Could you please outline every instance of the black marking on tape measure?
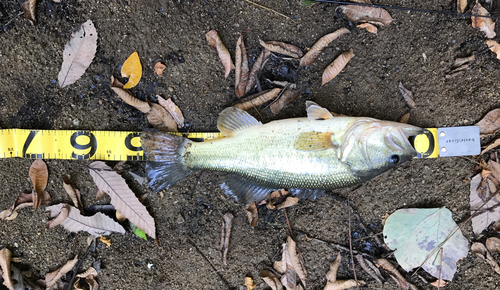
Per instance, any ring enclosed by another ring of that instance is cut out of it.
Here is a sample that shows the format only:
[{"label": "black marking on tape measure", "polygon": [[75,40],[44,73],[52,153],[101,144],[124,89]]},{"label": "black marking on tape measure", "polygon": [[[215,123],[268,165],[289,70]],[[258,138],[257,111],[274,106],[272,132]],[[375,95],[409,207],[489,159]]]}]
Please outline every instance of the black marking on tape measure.
[{"label": "black marking on tape measure", "polygon": [[[428,139],[428,143],[429,145],[426,151],[424,152],[418,152],[417,150],[417,158],[426,158],[431,155],[434,151],[435,147],[435,143],[434,136],[428,129],[424,129],[424,131],[422,134],[418,135],[419,136],[423,135]],[[410,144],[415,148],[415,138],[418,136],[411,136],[409,139]]]},{"label": "black marking on tape measure", "polygon": [[44,154],[36,154],[30,153],[32,154],[27,154],[26,152],[39,130],[33,130],[32,132],[31,130],[23,146],[22,152],[22,156],[25,158],[35,158],[33,159],[43,158],[44,156]]},{"label": "black marking on tape measure", "polygon": [[[72,146],[76,149],[81,150],[89,149],[90,147],[90,151],[86,154],[77,154],[74,152],[72,152],[72,158],[79,160],[83,160],[88,159],[94,155],[97,149],[97,141],[95,137],[91,132],[87,131],[77,131],[71,135],[70,142]],[[80,136],[86,136],[89,138],[89,142],[86,144],[77,144],[76,139]]]},{"label": "black marking on tape measure", "polygon": [[142,146],[133,146],[132,143],[132,139],[137,137],[138,138],[140,137],[140,133],[136,132],[135,132],[127,135],[125,139],[125,144],[126,148],[132,151],[143,151]]}]

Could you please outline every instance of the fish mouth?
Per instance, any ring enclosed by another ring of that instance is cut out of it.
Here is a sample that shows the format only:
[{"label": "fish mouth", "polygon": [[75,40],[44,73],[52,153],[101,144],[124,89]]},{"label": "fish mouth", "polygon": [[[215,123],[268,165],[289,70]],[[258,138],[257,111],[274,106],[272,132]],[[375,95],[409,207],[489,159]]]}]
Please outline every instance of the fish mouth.
[{"label": "fish mouth", "polygon": [[402,134],[406,137],[410,137],[418,135],[423,133],[424,131],[424,129],[422,128],[410,125],[406,125],[400,129]]}]

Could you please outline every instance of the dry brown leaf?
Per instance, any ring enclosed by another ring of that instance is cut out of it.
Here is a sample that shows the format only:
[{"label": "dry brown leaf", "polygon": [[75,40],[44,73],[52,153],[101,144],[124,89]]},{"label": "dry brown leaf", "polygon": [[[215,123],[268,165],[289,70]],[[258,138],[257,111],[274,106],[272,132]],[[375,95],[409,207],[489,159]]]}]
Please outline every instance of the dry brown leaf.
[{"label": "dry brown leaf", "polygon": [[439,279],[429,284],[431,285],[438,288],[446,286],[447,283],[445,283],[447,282],[441,279]]},{"label": "dry brown leaf", "polygon": [[245,277],[245,284],[244,284],[247,288],[247,290],[252,290],[256,287],[254,283],[252,278],[250,277]]},{"label": "dry brown leaf", "polygon": [[332,33],[326,35],[320,38],[302,58],[301,58],[299,66],[306,66],[310,64],[316,60],[330,43],[337,38],[342,35],[351,32],[346,28],[341,28]]},{"label": "dry brown leaf", "polygon": [[134,107],[144,113],[148,113],[151,109],[150,105],[146,102],[138,99],[133,96],[128,90],[123,89],[123,84],[121,83],[112,76],[111,79],[111,88],[123,101],[129,105]]},{"label": "dry brown leaf", "polygon": [[500,239],[495,237],[491,237],[487,239],[485,244],[487,249],[491,252],[498,253],[500,252]]},{"label": "dry brown leaf", "polygon": [[371,4],[371,1],[369,0],[353,0],[348,2],[352,2],[357,3],[367,4]]},{"label": "dry brown leaf", "polygon": [[105,244],[109,247],[111,246],[111,239],[109,238],[104,237],[101,235],[99,239],[101,242]]},{"label": "dry brown leaf", "polygon": [[471,62],[475,61],[475,56],[473,53],[471,56],[460,58],[456,58],[453,65],[451,66],[456,68],[458,67],[461,67],[462,65],[471,63]]},{"label": "dry brown leaf", "polygon": [[228,50],[227,49],[223,44],[220,38],[215,30],[213,30],[206,33],[206,38],[210,46],[216,50],[221,61],[222,62],[225,69],[225,78],[227,78],[231,70],[235,68]]},{"label": "dry brown leaf", "polygon": [[337,272],[341,261],[341,257],[340,253],[339,253],[334,261],[330,263],[330,269],[328,273],[326,275],[327,283],[324,289],[325,290],[341,290],[346,289],[357,286],[357,285],[362,286],[366,284],[364,281],[360,280],[359,279],[357,284],[356,281],[352,279],[348,280],[337,280]]},{"label": "dry brown leaf", "polygon": [[500,138],[498,139],[497,139],[493,142],[488,145],[485,149],[481,151],[480,155],[482,155],[487,152],[499,146],[500,146]]},{"label": "dry brown leaf", "polygon": [[354,56],[353,49],[351,49],[347,52],[344,52],[339,56],[324,70],[322,78],[322,82],[321,86],[322,86],[337,76],[343,69],[346,65]]},{"label": "dry brown leaf", "polygon": [[249,73],[248,59],[246,50],[243,39],[243,36],[240,36],[237,42],[236,50],[235,63],[235,92],[237,97],[242,97],[246,92],[246,86],[248,81]]},{"label": "dry brown leaf", "polygon": [[284,189],[279,189],[281,190],[274,191],[266,197],[266,204],[267,208],[271,209],[275,209],[274,203],[281,197],[283,197],[289,194],[289,192]]},{"label": "dry brown leaf", "polygon": [[32,24],[36,24],[36,14],[35,10],[36,8],[36,4],[37,0],[26,0],[20,4],[24,12],[25,19],[29,19]]},{"label": "dry brown leaf", "polygon": [[500,61],[500,44],[498,42],[491,40],[487,40],[486,43],[490,50],[496,54],[498,60],[499,59]]},{"label": "dry brown leaf", "polygon": [[241,103],[238,103],[232,106],[244,110],[246,110],[250,108],[259,106],[273,99],[274,98],[280,93],[281,89],[279,88],[273,88],[275,89],[263,91],[257,94],[252,95],[245,98],[241,100]]},{"label": "dry brown leaf", "polygon": [[122,222],[126,220],[126,217],[122,215],[119,211],[116,211],[115,213],[116,219],[120,222]]},{"label": "dry brown leaf", "polygon": [[272,53],[268,50],[264,48],[261,52],[259,56],[253,64],[250,70],[248,78],[248,81],[246,85],[245,94],[252,90],[256,84],[257,83],[258,75],[264,64],[267,60],[271,54]]},{"label": "dry brown leaf", "polygon": [[406,113],[408,114],[403,115],[400,120],[399,123],[406,123],[404,124],[408,123],[410,117],[410,113]]},{"label": "dry brown leaf", "polygon": [[370,23],[363,23],[356,26],[359,28],[363,28],[367,30],[369,32],[375,34],[377,34],[378,30],[378,28],[374,25]]},{"label": "dry brown leaf", "polygon": [[97,47],[97,32],[95,27],[91,20],[88,20],[80,26],[82,27],[78,31],[73,33],[71,39],[65,46],[63,54],[63,62],[58,77],[58,82],[60,87],[64,87],[77,81],[84,73],[91,63],[95,55]]},{"label": "dry brown leaf", "polygon": [[85,278],[86,282],[88,283],[90,287],[89,290],[98,290],[99,286],[97,282],[95,280],[95,276],[96,278],[98,274],[96,269],[92,267],[91,267],[85,272],[77,275],[77,277],[81,278]]},{"label": "dry brown leaf", "polygon": [[281,110],[290,104],[296,101],[300,96],[300,92],[295,90],[286,89],[277,100],[273,102],[270,106],[270,109],[272,113],[276,115],[276,114],[280,113]]},{"label": "dry brown leaf", "polygon": [[412,91],[409,90],[405,88],[401,82],[400,82],[398,87],[404,98],[410,108],[414,108],[415,106],[415,102],[414,100]]},{"label": "dry brown leaf", "polygon": [[67,176],[63,177],[63,187],[70,197],[75,207],[77,207],[81,212],[83,209],[83,205],[81,199],[80,191],[79,190],[74,188],[70,183],[70,179]]},{"label": "dry brown leaf", "polygon": [[302,57],[303,53],[301,49],[293,45],[284,43],[282,42],[273,41],[265,42],[260,39],[259,38],[259,42],[262,46],[270,51],[278,53],[292,57],[297,59]]},{"label": "dry brown leaf", "polygon": [[289,196],[289,197],[286,198],[285,202],[282,203],[277,205],[276,208],[276,209],[280,209],[290,207],[298,203],[299,199],[300,198],[294,197]]},{"label": "dry brown leaf", "polygon": [[[12,220],[16,218],[18,214],[17,210],[27,207],[33,207],[33,195],[31,194],[20,194],[17,198],[14,204],[9,208],[0,212],[0,220],[3,219],[8,220]],[[41,204],[44,205],[50,202],[50,196],[45,190],[44,193],[44,197]]]},{"label": "dry brown leaf", "polygon": [[154,73],[158,75],[158,76],[162,76],[164,71],[166,68],[166,67],[163,63],[159,62],[157,62],[154,66]]},{"label": "dry brown leaf", "polygon": [[50,218],[56,218],[47,222],[47,228],[51,228],[60,224],[67,230],[72,232],[85,231],[95,236],[105,235],[109,235],[114,232],[125,234],[125,231],[123,227],[112,219],[102,213],[98,213],[92,216],[83,216],[77,208],[64,204],[58,204],[46,207],[46,212],[48,213]]},{"label": "dry brown leaf", "polygon": [[168,111],[160,105],[154,103],[150,103],[151,109],[147,114],[147,119],[150,124],[157,129],[162,131],[169,132],[178,132],[177,125],[176,121]]},{"label": "dry brown leaf", "polygon": [[363,6],[351,5],[342,5],[337,7],[341,12],[345,14],[351,21],[356,22],[366,22],[380,26],[385,26],[390,24],[393,20],[390,14],[384,9],[380,8]]},{"label": "dry brown leaf", "polygon": [[272,272],[267,270],[261,270],[260,273],[260,275],[262,278],[266,283],[272,290],[283,290],[283,287],[280,281],[280,277]]},{"label": "dry brown leaf", "polygon": [[[472,22],[472,27],[474,28],[478,28],[483,32],[485,33],[486,38],[490,39],[495,37],[496,36],[495,29],[495,23],[491,18],[481,17],[476,17],[472,16],[471,18]],[[489,12],[478,2],[476,0],[476,3],[471,12],[474,15],[490,16]]]},{"label": "dry brown leaf", "polygon": [[173,118],[177,124],[177,127],[180,128],[184,127],[184,117],[181,110],[180,109],[170,98],[166,100],[160,96],[158,94],[157,96],[159,104],[167,110]]},{"label": "dry brown leaf", "polygon": [[500,108],[491,111],[487,113],[485,117],[482,119],[476,124],[475,125],[479,127],[481,137],[483,137],[494,134],[498,131],[500,130]]},{"label": "dry brown leaf", "polygon": [[95,197],[96,202],[98,200],[103,196],[104,196],[105,192],[102,190],[98,189],[96,193],[96,199]]},{"label": "dry brown leaf", "polygon": [[233,216],[231,213],[226,213],[223,217],[222,229],[221,242],[220,250],[221,254],[221,258],[224,265],[227,265],[227,255],[229,244],[229,242],[231,231]]},{"label": "dry brown leaf", "polygon": [[476,242],[471,245],[471,249],[472,253],[481,258],[490,264],[493,269],[496,273],[500,274],[500,267],[496,261],[491,255],[490,253],[482,243],[481,243]]},{"label": "dry brown leaf", "polygon": [[380,284],[383,284],[384,279],[379,270],[372,262],[367,259],[364,259],[363,255],[362,254],[358,254],[355,256],[358,261],[361,268],[373,278]]},{"label": "dry brown leaf", "polygon": [[457,12],[460,13],[464,13],[465,9],[467,5],[468,0],[457,0]]},{"label": "dry brown leaf", "polygon": [[68,272],[72,270],[75,265],[78,261],[78,256],[74,256],[76,257],[72,260],[70,260],[64,265],[60,268],[54,271],[47,274],[46,273],[45,279],[44,281],[47,288],[47,290],[54,289],[59,279]]},{"label": "dry brown leaf", "polygon": [[142,230],[148,235],[153,238],[156,238],[155,229],[155,222],[153,218],[149,213],[146,208],[138,199],[128,186],[124,179],[119,174],[114,171],[102,161],[97,161],[90,164],[90,174],[92,177],[98,188],[106,192],[111,198],[111,204],[125,216],[131,222],[137,227]]},{"label": "dry brown leaf", "polygon": [[419,289],[416,286],[408,282],[398,271],[392,264],[391,262],[386,259],[380,258],[382,259],[378,259],[375,261],[377,267],[382,267],[389,275],[403,290],[412,289]]},{"label": "dry brown leaf", "polygon": [[[481,185],[482,179],[480,173],[472,178],[470,186],[470,209],[472,214],[480,208],[484,209],[492,207],[498,204],[497,200],[493,198],[491,199],[483,206],[485,200],[490,196],[490,193],[486,186],[484,197],[480,196],[477,189]],[[492,223],[500,220],[500,208],[496,208],[490,211],[485,211],[472,217],[472,226],[474,234],[479,234],[485,229]]]},{"label": "dry brown leaf", "polygon": [[[302,282],[303,285],[306,286],[306,280],[307,272],[304,266],[303,261],[299,258],[299,254],[296,248],[296,244],[291,237],[287,237],[287,243],[283,244],[282,265],[282,271],[286,274],[287,271],[291,269],[295,272]],[[280,281],[286,286],[283,279]],[[293,275],[287,277],[289,277],[293,280]]]},{"label": "dry brown leaf", "polygon": [[33,185],[33,192],[32,190],[33,198],[33,206],[36,210],[42,203],[45,189],[47,184],[48,178],[48,171],[47,167],[45,163],[42,159],[38,159],[34,161],[29,170],[29,175]]},{"label": "dry brown leaf", "polygon": [[257,225],[258,219],[258,213],[255,201],[254,203],[246,204],[245,208],[249,222],[251,227],[255,227]]},{"label": "dry brown leaf", "polygon": [[0,267],[2,270],[2,277],[4,281],[3,284],[4,285],[10,290],[14,290],[13,281],[12,281],[10,265],[11,261],[11,251],[6,248],[3,248],[0,252]]}]

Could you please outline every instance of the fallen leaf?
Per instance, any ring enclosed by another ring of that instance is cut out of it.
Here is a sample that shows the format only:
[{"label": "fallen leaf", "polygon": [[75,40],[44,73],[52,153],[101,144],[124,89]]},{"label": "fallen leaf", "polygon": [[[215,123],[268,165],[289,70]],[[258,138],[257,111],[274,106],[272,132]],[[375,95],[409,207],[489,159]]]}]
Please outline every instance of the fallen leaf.
[{"label": "fallen leaf", "polygon": [[142,67],[137,50],[136,52],[132,53],[123,64],[121,69],[121,73],[122,77],[127,77],[129,78],[127,82],[123,87],[123,89],[129,89],[135,87],[139,82],[142,77]]},{"label": "fallen leaf", "polygon": [[245,208],[249,222],[251,227],[255,227],[257,225],[258,219],[258,213],[257,208],[255,202],[246,205]]},{"label": "fallen leaf", "polygon": [[340,253],[339,253],[334,261],[330,263],[330,270],[328,271],[326,275],[327,283],[325,286],[324,290],[341,290],[346,289],[357,286],[362,286],[366,284],[363,280],[358,280],[358,284],[354,279],[346,280],[337,280],[337,272],[341,261],[341,257]]},{"label": "fallen leaf", "polygon": [[273,88],[275,89],[263,91],[257,94],[252,95],[245,98],[240,101],[242,102],[232,105],[235,107],[244,110],[246,110],[250,108],[259,106],[271,100],[277,96],[280,93],[281,89],[279,88]]},{"label": "fallen leaf", "polygon": [[[493,210],[486,210],[487,209],[492,207],[500,203],[495,199],[490,199],[487,204],[483,206],[484,202],[482,198],[478,194],[477,189],[481,183],[482,179],[481,175],[478,174],[472,178],[470,188],[470,208],[473,215],[481,206],[481,210],[485,210],[478,214],[473,216],[471,220],[472,224],[473,232],[478,235],[492,223],[500,219],[500,208],[496,208]],[[489,195],[484,197],[486,200],[489,196]],[[487,194],[489,194],[489,190],[487,188]]]},{"label": "fallen leaf", "polygon": [[272,290],[281,290],[284,288],[283,287],[280,281],[280,277],[272,272],[267,270],[261,270],[260,273],[260,275],[262,278],[266,283]]},{"label": "fallen leaf", "polygon": [[486,43],[490,50],[496,54],[498,60],[499,59],[500,61],[500,44],[498,42],[491,40],[487,40]]},{"label": "fallen leaf", "polygon": [[459,67],[465,64],[471,63],[471,62],[475,61],[475,56],[473,53],[471,56],[460,58],[456,58],[452,67],[457,68],[455,67]]},{"label": "fallen leaf", "polygon": [[64,87],[77,81],[84,73],[91,63],[95,55],[97,47],[97,32],[94,25],[91,20],[87,20],[78,31],[73,33],[71,39],[65,46],[63,54],[63,62],[58,77],[58,82],[60,87]]},{"label": "fallen leaf", "polygon": [[320,38],[302,58],[301,58],[299,66],[306,66],[310,64],[316,60],[331,42],[337,38],[342,35],[351,32],[346,28],[341,28],[332,33],[326,35]]},{"label": "fallen leaf", "polygon": [[147,114],[147,119],[150,124],[157,129],[167,132],[178,132],[177,128],[177,124],[175,120],[172,115],[167,112],[167,110],[160,105],[154,103],[150,103],[151,109]]},{"label": "fallen leaf", "polygon": [[96,197],[95,199],[96,201],[100,199],[100,198],[106,194],[103,190],[98,189],[96,193]]},{"label": "fallen leaf", "polygon": [[465,9],[467,5],[468,0],[457,0],[457,12],[460,13],[464,13]]},{"label": "fallen leaf", "polygon": [[491,237],[487,239],[485,244],[487,249],[491,252],[498,253],[500,252],[500,239],[496,237]]},{"label": "fallen leaf", "polygon": [[429,284],[431,285],[438,288],[446,286],[447,283],[445,283],[447,282],[441,279],[439,279]]},{"label": "fallen leaf", "polygon": [[115,213],[116,219],[120,222],[122,222],[126,220],[126,217],[122,215],[119,211],[116,211]]},{"label": "fallen leaf", "polygon": [[246,85],[245,94],[252,90],[255,86],[257,82],[258,76],[258,75],[264,64],[267,60],[271,54],[272,53],[268,50],[264,48],[261,52],[259,56],[253,64],[250,70],[248,78],[248,81]]},{"label": "fallen leaf", "polygon": [[97,277],[98,273],[96,269],[93,267],[89,267],[86,272],[76,275],[80,278],[85,278],[85,279],[87,283],[90,287],[89,290],[98,290],[99,286],[97,282],[95,281],[95,277]]},{"label": "fallen leaf", "polygon": [[221,242],[220,250],[221,254],[221,259],[224,265],[227,265],[227,255],[229,244],[229,242],[231,231],[233,216],[231,213],[226,213],[223,217],[222,229]]},{"label": "fallen leaf", "polygon": [[177,124],[177,127],[180,128],[184,127],[184,117],[181,110],[180,109],[170,98],[166,100],[160,96],[158,94],[157,96],[159,104],[165,108],[170,114],[173,118]]},{"label": "fallen leaf", "polygon": [[491,255],[490,253],[482,243],[480,243],[476,242],[472,244],[471,249],[472,253],[481,258],[490,264],[493,269],[496,273],[500,274],[500,267],[496,261]]},{"label": "fallen leaf", "polygon": [[37,0],[26,0],[21,3],[21,6],[24,12],[25,19],[29,19],[32,24],[36,24],[36,13],[35,15],[36,4]]},{"label": "fallen leaf", "polygon": [[166,67],[163,63],[159,62],[157,62],[154,66],[154,73],[158,75],[158,76],[162,76],[164,71],[166,68]]},{"label": "fallen leaf", "polygon": [[247,288],[247,290],[252,290],[256,287],[254,283],[252,278],[250,277],[245,277],[245,284],[244,284]]},{"label": "fallen leaf", "polygon": [[48,171],[47,167],[45,163],[42,159],[36,159],[31,166],[29,170],[29,175],[33,185],[33,191],[32,189],[33,199],[33,206],[36,210],[42,203],[45,189],[47,185],[48,179]]},{"label": "fallen leaf", "polygon": [[322,78],[322,82],[321,86],[322,86],[337,76],[343,69],[346,65],[354,56],[353,49],[351,49],[347,52],[344,52],[339,56],[324,70]]},{"label": "fallen leaf", "polygon": [[276,115],[277,114],[284,108],[290,104],[296,101],[300,96],[300,92],[295,90],[286,89],[276,101],[275,101],[270,105],[270,109],[272,113]]},{"label": "fallen leaf", "polygon": [[356,26],[359,28],[363,28],[367,30],[369,32],[375,34],[377,34],[378,30],[378,28],[374,25],[370,23],[363,23]]},{"label": "fallen leaf", "polygon": [[377,267],[369,260],[364,258],[362,254],[358,254],[355,256],[358,261],[361,268],[373,278],[378,282],[376,283],[382,284],[385,280],[381,274],[381,273]]},{"label": "fallen leaf", "polygon": [[57,204],[46,207],[46,211],[49,215],[50,218],[56,218],[47,222],[47,228],[52,228],[58,225],[62,225],[67,230],[71,232],[85,231],[95,236],[106,235],[110,235],[113,231],[121,234],[125,234],[124,228],[112,219],[102,213],[98,213],[92,216],[83,216],[77,208],[64,204]]},{"label": "fallen leaf", "polygon": [[114,171],[102,161],[97,161],[90,164],[90,174],[92,177],[98,188],[106,192],[111,198],[111,204],[125,216],[131,222],[139,228],[145,231],[145,233],[154,238],[156,237],[155,230],[155,222],[153,218],[149,213],[146,208],[138,199],[128,186],[124,179],[119,174]]},{"label": "fallen leaf", "polygon": [[70,197],[73,202],[74,206],[78,208],[81,212],[83,209],[83,205],[81,199],[80,191],[79,190],[74,188],[70,183],[70,179],[67,176],[63,177],[63,187]]},{"label": "fallen leaf", "polygon": [[303,53],[301,49],[293,45],[284,43],[282,42],[273,41],[265,42],[260,39],[259,38],[259,43],[266,49],[270,51],[278,53],[292,57],[297,59],[302,57]]},{"label": "fallen leaf", "polygon": [[497,139],[493,142],[488,145],[487,146],[484,150],[481,151],[480,155],[482,155],[487,152],[499,146],[500,146],[500,138]]},{"label": "fallen leaf", "polygon": [[14,290],[14,287],[11,275],[10,262],[11,264],[11,251],[6,248],[3,248],[0,252],[0,267],[2,270],[3,285],[4,285],[10,290]]},{"label": "fallen leaf", "polygon": [[223,44],[220,38],[215,30],[213,30],[206,33],[206,38],[210,46],[216,50],[221,61],[225,69],[225,78],[227,79],[231,70],[235,68],[228,50],[227,49]]},{"label": "fallen leaf", "polygon": [[144,113],[148,113],[151,109],[150,105],[146,102],[138,99],[133,96],[128,90],[123,89],[123,84],[122,84],[112,76],[111,79],[111,89],[126,103],[134,107]]},{"label": "fallen leaf", "polygon": [[415,106],[415,102],[414,100],[412,91],[409,90],[405,88],[401,82],[400,82],[398,87],[404,98],[406,102],[410,108],[414,108]]},{"label": "fallen leaf", "polygon": [[[486,38],[490,39],[495,37],[496,36],[495,29],[495,23],[491,18],[481,17],[477,17],[473,16],[471,17],[472,23],[472,27],[474,28],[478,28],[483,32],[485,33]],[[476,2],[475,6],[471,9],[471,14],[476,15],[486,16],[490,16],[489,12],[477,1]]]},{"label": "fallen leaf", "polygon": [[373,7],[352,5],[342,5],[336,8],[346,15],[351,21],[356,22],[366,22],[380,26],[385,26],[390,24],[393,20],[389,13],[385,9]]},{"label": "fallen leaf", "polygon": [[143,239],[147,241],[147,237],[144,231],[140,229],[131,223],[130,222],[131,228],[134,234],[138,237]]},{"label": "fallen leaf", "polygon": [[500,108],[491,111],[486,114],[487,115],[477,123],[475,125],[479,127],[480,131],[480,136],[483,137],[494,134],[498,131],[500,130]]},{"label": "fallen leaf", "polygon": [[296,84],[288,82],[289,81],[278,81],[276,80],[272,81],[268,79],[265,79],[265,80],[274,85],[278,86],[282,88],[295,89],[297,88]]},{"label": "fallen leaf", "polygon": [[289,194],[289,192],[283,189],[279,189],[281,190],[274,191],[266,197],[266,207],[270,209],[275,209],[274,203],[276,203],[278,199],[285,196]]},{"label": "fallen leaf", "polygon": [[289,197],[286,198],[285,202],[282,203],[277,205],[276,208],[276,209],[280,209],[290,207],[298,203],[299,199],[300,198],[294,197],[289,196]]},{"label": "fallen leaf", "polygon": [[[0,219],[11,220],[16,218],[18,214],[17,210],[27,207],[33,207],[33,195],[31,194],[27,194],[21,193],[17,198],[14,204],[9,208],[0,212]],[[44,193],[44,197],[41,204],[44,205],[50,202],[50,196],[45,190]]]},{"label": "fallen leaf", "polygon": [[111,245],[111,239],[109,238],[104,237],[101,235],[99,240],[103,243],[107,245],[109,248]]},{"label": "fallen leaf", "polygon": [[237,97],[242,97],[246,92],[246,86],[248,81],[249,73],[248,59],[246,50],[243,39],[243,36],[240,36],[237,42],[236,50],[235,63],[235,93]]},{"label": "fallen leaf", "polygon": [[64,265],[60,268],[54,271],[47,274],[46,275],[44,281],[47,288],[47,290],[55,289],[56,284],[60,278],[66,274],[67,272],[71,271],[78,261],[78,256],[75,256],[75,258],[71,260],[70,260]]},{"label": "fallen leaf", "polygon": [[408,123],[410,117],[410,113],[406,113],[408,114],[403,115],[400,120],[399,123],[406,123],[404,124]]},{"label": "fallen leaf", "polygon": [[418,289],[412,284],[407,281],[406,280],[398,271],[391,262],[386,259],[380,258],[382,259],[378,259],[375,261],[377,267],[382,267],[389,275],[399,286],[401,288],[404,290],[413,289]]},{"label": "fallen leaf", "polygon": [[[287,271],[292,270],[301,280],[303,285],[306,286],[306,280],[307,272],[304,265],[303,261],[299,258],[299,254],[296,248],[296,243],[291,237],[287,237],[287,242],[283,244],[283,251],[281,263],[283,273],[284,276],[287,275]],[[294,281],[293,273],[289,273],[289,277]],[[286,287],[283,277],[282,276],[281,283]]]},{"label": "fallen leaf", "polygon": [[[388,247],[393,250],[398,249],[394,253],[395,258],[405,271],[410,271],[417,267],[421,267],[430,274],[439,279],[452,280],[453,276],[457,269],[456,262],[461,259],[467,256],[468,250],[468,240],[465,238],[453,219],[451,211],[444,207],[440,208],[410,208],[397,210],[387,219],[383,229],[384,240]],[[434,261],[442,261],[442,263],[437,263]]]}]

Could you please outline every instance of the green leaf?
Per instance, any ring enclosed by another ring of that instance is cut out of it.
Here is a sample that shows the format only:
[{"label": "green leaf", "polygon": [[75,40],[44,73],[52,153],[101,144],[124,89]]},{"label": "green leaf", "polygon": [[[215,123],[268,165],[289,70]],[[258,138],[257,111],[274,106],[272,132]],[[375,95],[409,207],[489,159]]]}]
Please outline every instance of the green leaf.
[{"label": "green leaf", "polygon": [[413,208],[409,209],[400,209],[393,213],[386,221],[383,231],[385,243],[392,249],[396,250],[394,254],[399,264],[407,271],[411,270],[422,265],[422,268],[438,279],[441,271],[441,279],[446,280],[452,280],[453,276],[457,269],[456,264],[457,261],[467,256],[468,250],[468,240],[465,238],[452,218],[452,212],[443,207],[442,208],[422,209]]},{"label": "green leaf", "polygon": [[317,3],[316,1],[312,0],[303,0],[301,3],[302,6],[307,7],[311,6],[312,5]]},{"label": "green leaf", "polygon": [[144,231],[140,229],[133,224],[131,222],[131,227],[134,234],[139,237],[147,241],[147,237]]}]

